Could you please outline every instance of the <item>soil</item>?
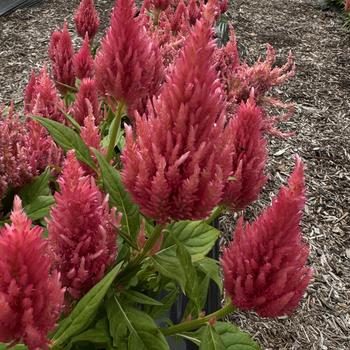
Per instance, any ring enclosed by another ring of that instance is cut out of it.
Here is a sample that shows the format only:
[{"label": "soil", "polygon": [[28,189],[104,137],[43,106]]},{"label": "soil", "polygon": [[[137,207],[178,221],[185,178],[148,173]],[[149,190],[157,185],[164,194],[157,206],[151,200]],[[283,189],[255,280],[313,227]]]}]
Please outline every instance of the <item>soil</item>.
[{"label": "soil", "polygon": [[[242,58],[251,63],[265,53],[265,44],[269,43],[276,49],[279,65],[284,63],[290,49],[295,57],[297,68],[297,75],[282,88],[276,89],[273,93],[286,102],[295,102],[296,114],[283,125],[284,130],[295,131],[296,135],[287,139],[271,138],[269,142],[270,157],[268,169],[270,179],[259,201],[248,210],[245,217],[252,220],[265,207],[269,205],[271,197],[286,180],[293,166],[293,155],[298,153],[306,163],[306,178],[308,189],[308,200],[302,224],[302,229],[311,251],[309,262],[314,270],[314,276],[300,307],[292,316],[272,320],[259,318],[253,313],[235,313],[231,318],[234,323],[252,334],[265,350],[310,350],[350,350],[350,145],[350,31],[343,26],[342,18],[319,2],[310,0],[236,0],[230,4],[231,22],[235,29]],[[7,103],[12,100],[20,105],[23,98],[23,90],[32,68],[39,69],[47,60],[47,48],[51,32],[62,25],[65,18],[69,23],[73,34],[72,15],[79,1],[49,0],[35,8],[21,10],[0,19],[0,103]],[[96,0],[101,19],[102,30],[107,27],[114,0]],[[220,222],[227,239],[233,230],[236,216],[232,215],[223,215]],[[74,38],[77,46],[80,39]]]}]

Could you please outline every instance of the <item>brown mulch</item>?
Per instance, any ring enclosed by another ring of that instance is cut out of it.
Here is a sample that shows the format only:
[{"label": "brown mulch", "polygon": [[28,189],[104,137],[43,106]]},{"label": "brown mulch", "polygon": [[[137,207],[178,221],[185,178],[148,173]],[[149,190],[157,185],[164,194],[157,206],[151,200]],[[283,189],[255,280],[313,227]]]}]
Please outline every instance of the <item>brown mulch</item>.
[{"label": "brown mulch", "polygon": [[[252,63],[265,52],[265,43],[269,42],[277,50],[279,64],[283,64],[289,50],[293,51],[297,66],[297,76],[282,88],[274,92],[285,101],[296,102],[296,114],[282,127],[296,132],[296,136],[285,140],[272,138],[270,142],[269,181],[259,202],[252,207],[246,215],[250,219],[257,216],[261,209],[269,205],[271,197],[285,181],[293,165],[293,155],[297,153],[301,155],[306,164],[306,177],[308,189],[308,201],[302,225],[303,232],[311,250],[309,261],[314,270],[314,278],[299,309],[291,317],[274,320],[261,319],[252,314],[238,312],[231,317],[232,321],[253,335],[262,345],[262,349],[287,350],[350,350],[350,145],[350,30],[343,27],[343,23],[338,14],[330,11],[322,11],[317,1],[307,0],[233,0],[230,11],[238,39],[241,55]],[[72,30],[72,14],[79,1],[49,0],[37,8],[19,11],[7,17],[0,18],[0,103],[13,100],[19,104],[23,98],[23,90],[32,68],[39,69],[47,59],[47,50],[50,33],[67,19]],[[109,12],[113,5],[114,0],[96,0],[97,5],[104,28],[108,23]],[[227,236],[234,228],[234,217],[227,215],[221,219],[221,224]]]}]

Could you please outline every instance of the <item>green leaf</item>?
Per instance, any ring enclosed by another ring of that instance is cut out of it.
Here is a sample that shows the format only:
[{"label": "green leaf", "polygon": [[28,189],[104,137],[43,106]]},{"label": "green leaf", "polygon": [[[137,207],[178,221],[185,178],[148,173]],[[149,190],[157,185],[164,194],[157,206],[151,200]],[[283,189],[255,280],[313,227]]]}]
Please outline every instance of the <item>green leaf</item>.
[{"label": "green leaf", "polygon": [[170,247],[161,251],[163,253],[158,253],[150,258],[153,263],[155,268],[164,276],[171,279],[177,281],[183,291],[185,291],[186,283],[186,275],[184,270],[177,256],[175,247]]},{"label": "green leaf", "polygon": [[[114,325],[113,330],[111,328],[111,335],[118,337],[119,342],[117,342],[118,347],[124,343],[126,345],[125,349],[132,350],[169,350],[169,347],[165,338],[151,317],[147,314],[128,305],[121,305],[120,301],[115,297],[112,304],[113,298],[108,305],[107,309],[111,325],[111,318],[114,318],[113,325]],[[127,337],[122,340],[118,334],[118,330],[123,330],[119,327],[124,327],[124,336],[125,334],[125,326],[128,330]],[[123,322],[123,326],[119,324]]]},{"label": "green leaf", "polygon": [[201,335],[201,343],[199,349],[200,350],[225,350],[227,349],[224,344],[220,336],[216,331],[211,325],[206,325]]},{"label": "green leaf", "polygon": [[164,305],[160,306],[155,306],[151,308],[148,313],[151,317],[155,319],[159,319],[163,317],[165,313],[167,313],[171,307],[175,302],[179,294],[179,291],[175,284],[172,283],[173,286],[174,287],[167,291],[169,292],[159,301]]},{"label": "green leaf", "polygon": [[164,305],[160,302],[146,295],[135,290],[126,290],[123,294],[127,299],[133,302],[145,305],[162,306]]},{"label": "green leaf", "polygon": [[79,334],[88,328],[91,323],[93,322],[99,308],[107,292],[118,273],[122,265],[122,262],[116,266],[98,283],[80,300],[67,318],[63,320],[54,336],[55,344],[59,346],[69,341],[70,338]]},{"label": "green leaf", "polygon": [[222,279],[220,275],[220,270],[219,263],[217,260],[207,257],[206,257],[196,263],[196,266],[203,272],[207,275],[216,283],[219,288],[221,293],[222,293],[223,287]]},{"label": "green leaf", "polygon": [[68,127],[60,123],[46,118],[40,117],[31,117],[37,121],[46,128],[57,144],[58,144],[66,151],[74,149],[78,159],[85,163],[90,167],[96,171],[96,166],[92,158],[91,159],[90,151],[88,147],[81,138],[75,131]]},{"label": "green leaf", "polygon": [[[25,350],[29,349],[24,345],[22,344],[17,344],[19,345],[16,345],[10,348],[12,350]],[[0,350],[8,350],[9,348],[8,349],[8,344],[0,343]]]},{"label": "green leaf", "polygon": [[231,350],[259,350],[260,348],[257,342],[254,341],[248,333],[243,332],[239,330],[239,328],[230,323],[226,322],[216,322],[215,327],[216,332],[220,337],[224,345],[224,349]]},{"label": "green leaf", "polygon": [[221,232],[206,223],[201,221],[181,221],[168,226],[169,233],[165,237],[165,241],[162,248],[167,248],[173,246],[176,250],[176,244],[173,238],[182,243],[191,255],[192,261],[197,261],[203,259],[213,247]]},{"label": "green leaf", "polygon": [[186,280],[185,287],[185,294],[190,300],[194,304],[196,313],[195,316],[198,316],[201,310],[200,301],[200,292],[198,280],[196,271],[192,263],[191,257],[184,245],[177,241],[177,255],[182,266],[185,276]]},{"label": "green leaf", "polygon": [[[111,349],[109,350],[115,349],[112,345],[112,339],[109,333],[109,325],[108,320],[105,318],[100,320],[96,323],[95,327],[87,330],[80,334],[72,338],[70,345],[77,344],[77,348],[80,349],[82,345],[88,343],[96,345],[99,349],[103,348],[104,349]],[[78,344],[82,342],[84,344]]]},{"label": "green leaf", "polygon": [[29,204],[34,201],[37,197],[42,196],[48,196],[50,193],[49,182],[51,177],[51,173],[49,168],[47,168],[41,175],[37,177],[30,183],[26,185],[20,190],[19,195],[23,202],[23,206]]},{"label": "green leaf", "polygon": [[41,196],[37,197],[34,201],[24,207],[24,210],[28,216],[29,217],[34,221],[42,218],[48,216],[52,205],[56,202],[53,196],[49,195],[50,196]]},{"label": "green leaf", "polygon": [[128,233],[130,237],[135,241],[137,235],[139,231],[140,223],[140,217],[139,213],[138,208],[132,201],[129,195],[124,188],[121,180],[119,172],[109,164],[101,154],[97,150],[93,150],[99,163],[103,184],[105,190],[110,196],[110,201],[111,205],[117,208],[123,214],[122,218],[122,222],[123,230]]}]

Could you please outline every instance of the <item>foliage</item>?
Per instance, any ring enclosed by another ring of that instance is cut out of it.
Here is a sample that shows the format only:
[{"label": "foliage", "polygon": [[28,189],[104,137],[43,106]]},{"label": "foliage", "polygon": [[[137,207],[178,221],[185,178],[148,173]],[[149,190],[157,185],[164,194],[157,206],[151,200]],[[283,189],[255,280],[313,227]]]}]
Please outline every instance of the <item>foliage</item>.
[{"label": "foliage", "polygon": [[[219,321],[239,307],[272,317],[290,313],[297,307],[312,273],[305,264],[308,251],[302,239],[299,227],[304,200],[303,164],[297,160],[296,172],[271,206],[250,225],[240,220],[233,239],[220,261],[207,256],[220,237],[220,231],[212,223],[224,211],[242,211],[257,199],[266,181],[267,136],[288,136],[278,130],[276,123],[291,115],[291,106],[269,96],[274,86],[280,85],[294,75],[294,62],[291,54],[283,67],[275,67],[276,54],[268,45],[266,58],[250,66],[239,60],[236,40],[224,14],[228,1],[146,0],[138,13],[132,0],[117,0],[111,16],[111,24],[100,44],[92,42],[99,27],[99,18],[92,0],[83,0],[75,14],[75,26],[80,37],[84,39],[79,50],[75,53],[67,23],[52,34],[49,49],[52,77],[45,65],[38,74],[32,72],[24,97],[24,117],[17,116],[12,106],[0,110],[0,227],[0,248],[3,256],[0,265],[0,348],[9,346],[18,349],[169,349],[168,337],[182,337],[195,343],[202,349],[256,350],[260,347],[250,336],[228,322]],[[208,315],[203,313],[211,280],[228,295],[222,308]],[[188,298],[182,321],[172,325],[168,312],[181,292]],[[271,104],[288,111],[278,116],[270,116],[266,108]]]}]

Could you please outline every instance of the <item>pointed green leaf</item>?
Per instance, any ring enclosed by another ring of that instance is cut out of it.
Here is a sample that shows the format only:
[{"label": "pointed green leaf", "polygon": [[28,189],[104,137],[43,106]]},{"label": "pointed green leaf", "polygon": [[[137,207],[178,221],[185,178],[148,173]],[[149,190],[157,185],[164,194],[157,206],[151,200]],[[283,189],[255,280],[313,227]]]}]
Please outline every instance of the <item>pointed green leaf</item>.
[{"label": "pointed green leaf", "polygon": [[222,293],[223,286],[222,279],[220,275],[220,270],[219,263],[217,260],[207,257],[206,257],[196,263],[196,266],[207,275],[216,283]]},{"label": "pointed green leaf", "polygon": [[41,196],[37,197],[34,201],[24,207],[24,210],[28,216],[29,217],[34,221],[44,217],[48,216],[49,213],[52,205],[56,202],[53,196],[49,195],[50,196]]},{"label": "pointed green leaf", "polygon": [[140,223],[140,217],[139,213],[138,208],[132,201],[129,195],[124,188],[123,184],[122,184],[119,172],[109,164],[101,154],[96,150],[94,150],[97,159],[100,167],[103,184],[105,190],[110,196],[110,201],[111,205],[116,207],[123,214],[122,219],[123,230],[128,233],[131,238],[135,240],[137,235],[139,231]]},{"label": "pointed green leaf", "polygon": [[126,290],[123,294],[127,299],[133,302],[141,304],[146,305],[163,306],[164,305],[160,302],[146,295],[135,290]]},{"label": "pointed green leaf", "polygon": [[118,273],[122,265],[122,262],[116,266],[98,283],[80,300],[67,318],[62,321],[54,336],[55,345],[61,345],[69,341],[70,338],[79,334],[88,328],[89,325],[93,322],[99,308],[107,292]]},{"label": "pointed green leaf", "polygon": [[257,342],[254,341],[248,333],[243,332],[239,330],[239,328],[230,323],[226,322],[217,322],[215,325],[215,329],[221,338],[226,350],[259,350],[260,348]]},{"label": "pointed green leaf", "polygon": [[10,348],[9,349],[8,344],[0,343],[0,350],[9,350],[7,349],[15,350],[26,350],[28,349],[25,345],[21,344],[16,345]]},{"label": "pointed green leaf", "polygon": [[216,331],[213,326],[209,325],[205,326],[204,330],[201,336],[201,343],[199,349],[200,350],[227,350],[220,336]]},{"label": "pointed green leaf", "polygon": [[163,250],[162,249],[162,253],[157,254],[151,257],[151,261],[153,262],[155,268],[164,276],[173,280],[177,281],[183,291],[185,291],[186,281],[186,277],[185,272],[176,254],[176,247],[172,246]]},{"label": "pointed green leaf", "polygon": [[51,177],[51,173],[49,168],[47,168],[41,175],[37,177],[30,183],[26,185],[20,190],[19,195],[22,200],[24,206],[34,201],[37,197],[42,196],[48,196],[50,193],[49,182]]},{"label": "pointed green leaf", "polygon": [[175,247],[176,245],[174,238],[178,241],[182,243],[191,255],[192,261],[197,261],[203,259],[213,247],[221,232],[206,223],[201,221],[180,221],[168,227],[169,232],[167,233],[163,248],[167,248],[173,246]]},{"label": "pointed green leaf", "polygon": [[78,159],[85,163],[90,167],[96,171],[96,166],[92,158],[91,159],[90,151],[88,147],[81,138],[75,131],[68,127],[58,122],[51,120],[47,118],[39,117],[31,117],[45,127],[58,145],[59,145],[66,151],[74,149]]},{"label": "pointed green leaf", "polygon": [[[115,297],[115,307],[109,304],[107,310],[112,306],[117,312],[112,314],[119,320],[113,324],[116,324],[123,321],[129,332],[127,350],[169,350],[169,347],[165,338],[151,317],[147,314],[139,310],[128,305],[122,305],[119,300]],[[111,331],[111,335],[114,336],[114,335]]]}]

